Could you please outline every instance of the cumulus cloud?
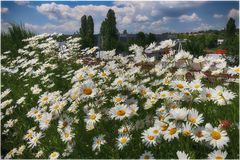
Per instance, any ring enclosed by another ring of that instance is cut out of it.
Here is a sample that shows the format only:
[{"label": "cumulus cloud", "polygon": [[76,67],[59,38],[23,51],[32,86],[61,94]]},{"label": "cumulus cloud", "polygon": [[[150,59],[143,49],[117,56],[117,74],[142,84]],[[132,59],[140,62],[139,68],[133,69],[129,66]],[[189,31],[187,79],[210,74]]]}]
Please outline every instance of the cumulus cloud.
[{"label": "cumulus cloud", "polygon": [[192,13],[192,15],[182,15],[178,17],[180,18],[178,18],[180,22],[187,22],[200,21],[201,20],[196,13]]},{"label": "cumulus cloud", "polygon": [[25,23],[25,27],[37,33],[43,33],[41,32],[51,33],[55,32],[60,33],[68,33],[72,32],[72,33],[77,31],[79,28],[79,22],[75,21],[68,21],[70,22],[66,22],[61,24],[50,24],[50,23],[43,25],[36,25],[28,23]]},{"label": "cumulus cloud", "polygon": [[230,17],[234,18],[238,18],[239,16],[239,10],[235,9],[231,9],[228,14],[229,19]]},{"label": "cumulus cloud", "polygon": [[1,7],[1,13],[7,13],[9,9],[5,7]]},{"label": "cumulus cloud", "polygon": [[147,16],[142,15],[138,15],[137,14],[136,19],[138,22],[143,22],[149,20]]},{"label": "cumulus cloud", "polygon": [[26,5],[30,3],[30,1],[13,1],[18,5]]},{"label": "cumulus cloud", "polygon": [[[109,9],[113,9],[115,11],[117,23],[117,26],[120,31],[129,28],[128,33],[141,31],[144,27],[146,29],[142,31],[147,31],[149,25],[150,27],[152,25],[156,26],[156,21],[161,21],[161,27],[159,23],[158,28],[164,28],[163,25],[169,22],[169,20],[178,18],[182,14],[184,13],[185,9],[195,7],[201,5],[206,2],[183,2],[161,1],[143,2],[129,1],[125,2],[121,1],[114,1],[113,6],[99,5],[77,5],[73,7],[68,5],[62,4],[57,4],[53,2],[51,3],[46,3],[36,6],[37,11],[42,14],[46,16],[51,20],[56,20],[61,23],[65,23],[69,21],[79,21],[83,15],[92,15],[94,20],[95,28],[95,33],[99,33],[101,23],[104,19]],[[168,10],[174,11],[175,15],[167,16],[165,12],[170,11]],[[192,17],[196,19],[195,15]]]},{"label": "cumulus cloud", "polygon": [[217,18],[222,18],[224,16],[221,14],[215,14],[214,13],[213,18],[219,19]]},{"label": "cumulus cloud", "polygon": [[1,32],[7,32],[9,27],[11,27],[10,23],[6,22],[2,20],[1,21]]},{"label": "cumulus cloud", "polygon": [[192,30],[194,31],[205,31],[213,28],[213,26],[205,23],[201,23],[200,26],[197,27]]}]

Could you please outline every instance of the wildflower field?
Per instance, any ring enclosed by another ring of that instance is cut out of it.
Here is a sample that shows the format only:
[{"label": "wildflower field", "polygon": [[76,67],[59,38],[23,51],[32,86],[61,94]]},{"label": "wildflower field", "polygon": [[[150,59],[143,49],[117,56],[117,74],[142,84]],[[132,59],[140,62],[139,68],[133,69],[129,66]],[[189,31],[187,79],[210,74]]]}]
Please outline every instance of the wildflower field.
[{"label": "wildflower field", "polygon": [[[224,58],[195,57],[188,52],[183,50],[177,51],[173,49],[175,42],[170,40],[164,41],[159,44],[153,43],[145,48],[134,44],[128,49],[133,53],[127,56],[123,56],[116,54],[115,50],[109,51],[98,51],[96,47],[80,50],[79,38],[69,37],[63,46],[58,43],[59,34],[42,34],[23,40],[28,44],[23,48],[18,50],[18,57],[13,57],[11,52],[2,52],[1,61],[1,152],[2,157],[7,159],[14,158],[38,158],[65,159],[69,158],[88,159],[178,159],[239,159],[239,76],[240,70],[239,66],[228,66]],[[145,51],[152,52],[162,50],[166,52],[159,61],[146,56]],[[199,70],[193,69],[196,65],[200,66]]]}]

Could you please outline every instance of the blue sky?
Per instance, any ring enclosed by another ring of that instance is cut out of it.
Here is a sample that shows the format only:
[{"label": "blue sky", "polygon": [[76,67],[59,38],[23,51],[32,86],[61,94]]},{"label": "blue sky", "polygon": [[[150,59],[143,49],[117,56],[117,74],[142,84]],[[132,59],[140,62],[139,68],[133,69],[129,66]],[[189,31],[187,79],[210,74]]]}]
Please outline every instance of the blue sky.
[{"label": "blue sky", "polygon": [[88,15],[92,15],[95,23],[95,33],[99,33],[100,26],[105,17],[107,12],[110,8],[114,10],[117,18],[117,27],[121,33],[125,28],[130,33],[135,33],[140,31],[156,33],[171,32],[187,32],[212,29],[220,29],[224,28],[229,17],[233,17],[236,21],[236,25],[239,26],[239,1],[147,1],[128,1],[126,2],[120,1],[46,1],[1,1],[1,21],[2,31],[6,31],[6,30],[11,22],[22,23],[28,28],[38,33],[45,33],[43,32],[51,33],[55,32],[71,34],[79,30],[81,16],[85,14]]}]

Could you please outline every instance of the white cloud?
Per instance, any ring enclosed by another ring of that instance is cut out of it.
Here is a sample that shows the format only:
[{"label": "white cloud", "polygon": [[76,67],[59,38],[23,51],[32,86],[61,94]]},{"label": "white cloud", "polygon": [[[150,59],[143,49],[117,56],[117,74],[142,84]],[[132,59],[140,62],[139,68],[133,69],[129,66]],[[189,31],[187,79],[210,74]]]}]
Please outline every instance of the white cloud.
[{"label": "white cloud", "polygon": [[[37,11],[42,14],[48,17],[52,21],[58,21],[58,23],[65,23],[69,21],[76,21],[80,22],[81,17],[84,15],[90,15],[93,17],[95,26],[95,33],[99,33],[101,23],[105,18],[108,10],[112,8],[115,12],[117,24],[119,31],[123,30],[127,28],[129,33],[139,31],[143,28],[146,29],[142,31],[148,30],[148,26],[144,27],[140,27],[143,25],[150,25],[156,21],[161,21],[161,27],[159,25],[158,28],[163,28],[165,27],[162,25],[168,23],[169,20],[178,18],[178,15],[172,16],[171,14],[168,18],[165,13],[166,11],[173,8],[176,13],[177,10],[180,14],[184,8],[186,9],[198,6],[206,2],[181,2],[155,1],[151,1],[151,3],[147,2],[127,1],[114,1],[113,6],[99,5],[79,5],[72,7],[68,5],[62,4],[57,4],[53,2],[51,3],[46,3],[36,6]],[[199,20],[195,13],[189,16],[190,20],[189,21]],[[164,18],[158,18],[162,16]],[[181,18],[184,19],[184,17]]]},{"label": "white cloud", "polygon": [[50,23],[42,25],[36,25],[28,23],[25,23],[25,27],[37,33],[43,33],[41,32],[51,33],[55,32],[60,33],[66,33],[73,32],[71,33],[78,31],[80,24],[79,26],[79,22],[75,21],[68,21],[70,22],[66,22],[61,24],[50,24]]},{"label": "white cloud", "polygon": [[138,22],[143,22],[149,20],[147,16],[139,15],[138,16],[137,14],[136,19]]},{"label": "white cloud", "polygon": [[6,22],[2,20],[1,21],[1,32],[7,32],[9,27],[11,26],[10,23]]},{"label": "white cloud", "polygon": [[7,13],[9,9],[5,7],[1,7],[1,13]]},{"label": "white cloud", "polygon": [[19,1],[13,1],[18,5],[26,5],[30,3],[30,1],[21,1],[17,0]]},{"label": "white cloud", "polygon": [[234,18],[238,18],[239,16],[239,10],[235,9],[231,9],[228,14],[229,19],[230,17]]},{"label": "white cloud", "polygon": [[213,26],[205,23],[201,23],[199,27],[194,28],[193,31],[205,31],[213,28]]},{"label": "white cloud", "polygon": [[221,14],[214,14],[213,17],[214,18],[218,19],[223,17],[223,15]]},{"label": "white cloud", "polygon": [[192,15],[182,15],[178,17],[178,18],[180,22],[187,22],[200,21],[201,20],[196,13],[192,13]]}]

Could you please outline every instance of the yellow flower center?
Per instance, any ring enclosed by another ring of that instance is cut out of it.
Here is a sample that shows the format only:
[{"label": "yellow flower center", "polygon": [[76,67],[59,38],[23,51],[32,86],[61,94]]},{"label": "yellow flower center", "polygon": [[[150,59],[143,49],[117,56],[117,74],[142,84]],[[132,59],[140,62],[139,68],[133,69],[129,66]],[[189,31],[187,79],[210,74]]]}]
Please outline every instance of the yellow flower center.
[{"label": "yellow flower center", "polygon": [[189,122],[190,122],[194,124],[196,123],[196,118],[194,117],[190,117],[188,118]]},{"label": "yellow flower center", "polygon": [[161,97],[166,97],[166,94],[161,94]]},{"label": "yellow flower center", "polygon": [[119,116],[124,116],[126,112],[123,110],[119,110],[115,113]]},{"label": "yellow flower center", "polygon": [[181,89],[185,87],[184,86],[183,84],[177,84],[177,88]]},{"label": "yellow flower center", "polygon": [[149,159],[150,158],[149,155],[145,155],[144,158],[145,159]]},{"label": "yellow flower center", "polygon": [[97,119],[96,118],[96,114],[92,114],[91,116],[90,114],[90,119],[93,120]]},{"label": "yellow flower center", "polygon": [[201,85],[199,84],[197,84],[193,87],[197,89],[201,87]]},{"label": "yellow flower center", "polygon": [[127,142],[127,138],[126,137],[122,137],[120,140],[121,145],[122,144],[125,144]]},{"label": "yellow flower center", "polygon": [[190,134],[190,132],[186,130],[184,131],[183,132],[184,137],[185,136],[189,136]]},{"label": "yellow flower center", "polygon": [[65,121],[63,123],[63,128],[67,127],[68,123],[69,122]]},{"label": "yellow flower center", "polygon": [[64,133],[65,138],[69,138],[70,134],[66,132],[67,133]]},{"label": "yellow flower center", "polygon": [[165,116],[161,115],[159,117],[160,122],[161,120],[162,122],[165,118]]},{"label": "yellow flower center", "polygon": [[51,154],[51,158],[52,156],[53,158],[57,156],[57,153],[55,152]]},{"label": "yellow flower center", "polygon": [[217,131],[213,131],[211,134],[211,137],[216,140],[217,140],[221,138],[221,134]]},{"label": "yellow flower center", "polygon": [[102,74],[103,77],[107,76],[107,75],[104,71]]},{"label": "yellow flower center", "polygon": [[115,99],[116,102],[121,102],[122,100],[122,98],[120,97],[118,97],[116,98]]},{"label": "yellow flower center", "polygon": [[177,129],[176,128],[173,128],[169,129],[170,136],[171,135],[172,135],[176,133],[177,131]]},{"label": "yellow flower center", "polygon": [[122,80],[118,80],[117,83],[118,84],[122,84],[124,82]]},{"label": "yellow flower center", "polygon": [[96,144],[101,144],[101,140],[98,139],[96,142]]},{"label": "yellow flower center", "polygon": [[216,155],[215,160],[222,160],[225,159],[221,156],[217,156]]},{"label": "yellow flower center", "polygon": [[166,85],[170,84],[170,81],[166,80],[164,82],[165,86]]},{"label": "yellow flower center", "polygon": [[124,126],[123,133],[127,133],[128,132],[128,128],[126,126],[125,128]]},{"label": "yellow flower center", "polygon": [[154,134],[158,134],[159,132],[160,131],[156,129],[154,130],[153,131]]},{"label": "yellow flower center", "polygon": [[240,68],[235,68],[237,69],[234,69],[235,72],[240,73]]},{"label": "yellow flower center", "polygon": [[80,80],[82,80],[84,78],[81,74],[78,78]]},{"label": "yellow flower center", "polygon": [[91,95],[92,93],[92,88],[88,87],[87,87],[83,89],[83,93],[87,95]]},{"label": "yellow flower center", "polygon": [[39,113],[37,116],[37,119],[41,119],[42,117],[41,113],[40,115]]},{"label": "yellow flower center", "polygon": [[168,129],[168,125],[163,125],[161,126],[160,126],[162,130],[162,131],[166,131]]},{"label": "yellow flower center", "polygon": [[211,98],[212,96],[212,94],[211,93],[207,93],[206,96],[207,98]]},{"label": "yellow flower center", "polygon": [[27,137],[29,139],[33,137],[33,135],[34,134],[31,133],[27,134],[26,138]]},{"label": "yellow flower center", "polygon": [[89,73],[88,76],[93,77],[94,75],[95,74]]},{"label": "yellow flower center", "polygon": [[154,136],[153,136],[150,135],[146,137],[150,140],[154,140]]},{"label": "yellow flower center", "polygon": [[53,108],[56,110],[59,109],[59,105],[55,105]]},{"label": "yellow flower center", "polygon": [[203,137],[202,131],[198,131],[196,134],[197,137],[199,138]]},{"label": "yellow flower center", "polygon": [[48,100],[48,97],[42,97],[44,98],[41,100],[46,101]]},{"label": "yellow flower center", "polygon": [[146,90],[143,89],[140,91],[142,96],[144,96],[146,94]]}]

